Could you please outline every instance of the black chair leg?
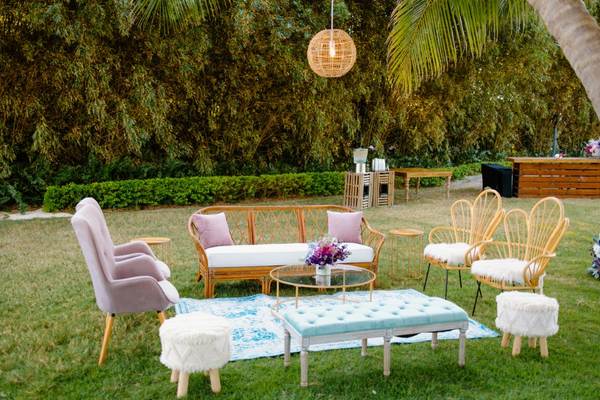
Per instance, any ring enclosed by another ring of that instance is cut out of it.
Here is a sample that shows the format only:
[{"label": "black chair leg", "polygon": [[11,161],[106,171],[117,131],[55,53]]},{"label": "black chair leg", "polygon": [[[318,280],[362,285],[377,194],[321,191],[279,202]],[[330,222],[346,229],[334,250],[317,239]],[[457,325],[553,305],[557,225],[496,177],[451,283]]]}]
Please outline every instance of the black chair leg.
[{"label": "black chair leg", "polygon": [[446,270],[446,278],[445,291],[445,295],[444,299],[447,299],[448,280],[449,270]]},{"label": "black chair leg", "polygon": [[423,288],[423,292],[425,291],[427,282],[430,269],[431,265],[429,262],[428,267],[425,280]]},{"label": "black chair leg", "polygon": [[459,276],[459,281],[461,290],[462,288],[462,281],[461,274],[461,270],[458,270]]},{"label": "black chair leg", "polygon": [[472,312],[472,316],[474,316],[475,311],[478,298],[481,294],[481,298],[483,298],[482,293],[480,288],[481,282],[477,282],[478,284],[475,301],[474,304]]}]

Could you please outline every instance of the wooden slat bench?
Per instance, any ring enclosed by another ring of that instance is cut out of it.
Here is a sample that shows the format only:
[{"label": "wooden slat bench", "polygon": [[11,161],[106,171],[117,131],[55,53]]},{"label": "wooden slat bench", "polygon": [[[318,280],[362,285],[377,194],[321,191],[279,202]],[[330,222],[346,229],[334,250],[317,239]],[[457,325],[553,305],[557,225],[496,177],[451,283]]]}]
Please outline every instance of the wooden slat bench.
[{"label": "wooden slat bench", "polygon": [[308,357],[309,345],[362,339],[362,356],[366,355],[367,339],[380,337],[384,338],[384,365],[383,372],[385,376],[390,376],[391,340],[393,336],[411,335],[426,332],[432,332],[432,349],[437,348],[437,332],[459,329],[459,366],[463,367],[465,363],[466,333],[469,324],[468,315],[463,309],[444,299],[432,297],[412,299],[408,301],[396,299],[351,304],[347,303],[324,306],[308,307],[291,310],[283,314],[284,332],[284,366],[291,365],[290,348],[291,336],[301,345],[301,386],[307,387]]}]

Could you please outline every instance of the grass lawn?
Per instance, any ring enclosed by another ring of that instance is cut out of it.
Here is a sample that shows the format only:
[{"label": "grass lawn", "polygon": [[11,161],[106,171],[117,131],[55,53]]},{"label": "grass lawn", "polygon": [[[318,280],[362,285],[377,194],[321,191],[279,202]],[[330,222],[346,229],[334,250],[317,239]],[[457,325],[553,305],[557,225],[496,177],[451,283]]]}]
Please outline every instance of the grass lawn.
[{"label": "grass lawn", "polygon": [[[382,347],[370,348],[368,357],[360,357],[360,349],[310,353],[309,388],[301,388],[299,354],[292,355],[292,366],[283,368],[283,356],[228,363],[221,371],[222,393],[212,394],[207,376],[192,374],[187,398],[244,399],[396,399],[400,398],[447,399],[597,399],[600,385],[596,372],[600,364],[600,282],[584,272],[591,261],[589,248],[592,240],[600,231],[600,200],[567,200],[563,202],[571,225],[547,271],[544,292],[559,301],[559,332],[548,339],[549,359],[541,359],[538,348],[530,350],[525,341],[520,355],[513,359],[510,348],[501,349],[501,337],[467,340],[466,368],[457,366],[458,340],[440,341],[438,349],[432,352],[429,343],[392,346],[391,377],[383,377]],[[139,399],[176,398],[176,384],[169,383],[170,371],[159,362],[158,320],[154,313],[122,315],[116,317],[105,365],[97,365],[106,315],[97,308],[89,274],[80,248],[68,217],[17,221],[0,220],[0,303],[2,307],[0,323],[0,399],[70,398],[75,399]],[[198,270],[195,250],[186,230],[187,219],[198,207],[120,212],[106,212],[105,217],[116,245],[141,236],[164,236],[172,238],[172,282],[178,289],[181,297],[203,298],[203,284],[193,282]],[[405,204],[403,191],[396,191],[396,206],[365,209],[365,216],[373,228],[386,233],[393,228],[413,228],[425,231],[450,222],[450,205],[459,198],[474,200],[479,192],[476,188],[452,189],[450,199],[444,198],[445,188],[426,188]],[[448,299],[471,312],[476,289],[475,280],[467,273],[463,275],[463,289],[459,288],[457,274],[451,272]],[[477,307],[476,320],[495,330],[496,296],[499,291],[486,286]],[[389,266],[389,243],[384,246],[380,266],[379,289],[422,289],[423,279],[392,282],[386,274]],[[260,293],[259,284],[252,282],[229,282],[216,285],[216,295],[220,297],[244,296]],[[425,294],[443,297],[445,271],[433,268]],[[268,204],[343,204],[342,196],[274,202]],[[522,208],[529,211],[537,200],[503,199],[504,209]],[[166,317],[175,316],[171,308]]]}]

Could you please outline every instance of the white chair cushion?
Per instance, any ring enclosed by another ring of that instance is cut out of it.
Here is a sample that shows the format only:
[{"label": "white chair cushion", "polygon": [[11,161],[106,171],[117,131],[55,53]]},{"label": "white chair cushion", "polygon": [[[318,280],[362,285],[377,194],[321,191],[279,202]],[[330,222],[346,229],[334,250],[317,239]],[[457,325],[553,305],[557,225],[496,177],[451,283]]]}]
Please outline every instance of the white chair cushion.
[{"label": "white chair cushion", "polygon": [[[219,246],[209,248],[205,250],[208,258],[209,266],[213,268],[242,267],[267,266],[276,266],[292,264],[300,264],[302,259],[306,256],[308,249],[308,243],[291,243],[287,244],[269,244],[247,245]],[[345,243],[351,254],[343,263],[347,264],[369,262],[373,261],[374,253],[372,248],[365,245],[353,243]]]},{"label": "white chair cushion", "polygon": [[[430,244],[425,247],[423,255],[434,258],[452,265],[458,265],[465,264],[465,253],[469,250],[470,244],[460,242],[458,243],[444,243]],[[476,255],[477,247],[470,253],[472,254],[471,259]]]},{"label": "white chair cushion", "polygon": [[508,283],[517,283],[522,285],[525,284],[523,273],[524,268],[528,262],[512,258],[507,259],[489,259],[476,261],[472,264],[471,271],[472,274],[491,278]]}]

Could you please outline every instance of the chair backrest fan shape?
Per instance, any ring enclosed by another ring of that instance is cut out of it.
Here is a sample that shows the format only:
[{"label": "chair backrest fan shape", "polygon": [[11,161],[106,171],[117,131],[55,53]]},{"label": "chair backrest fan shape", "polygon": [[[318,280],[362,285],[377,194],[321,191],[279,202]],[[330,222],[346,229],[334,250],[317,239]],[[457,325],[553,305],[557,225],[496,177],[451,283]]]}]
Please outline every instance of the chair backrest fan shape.
[{"label": "chair backrest fan shape", "polygon": [[472,204],[466,200],[460,200],[454,203],[451,210],[453,223],[457,242],[472,244],[491,238],[499,223],[503,215],[501,200],[500,194],[493,190],[486,190],[479,194]]},{"label": "chair backrest fan shape", "polygon": [[529,248],[530,252],[527,256],[531,259],[541,254],[551,254],[555,251],[566,230],[564,225],[567,223],[564,217],[564,208],[561,201],[553,197],[548,197],[537,203],[531,211],[530,220],[530,227]]}]

